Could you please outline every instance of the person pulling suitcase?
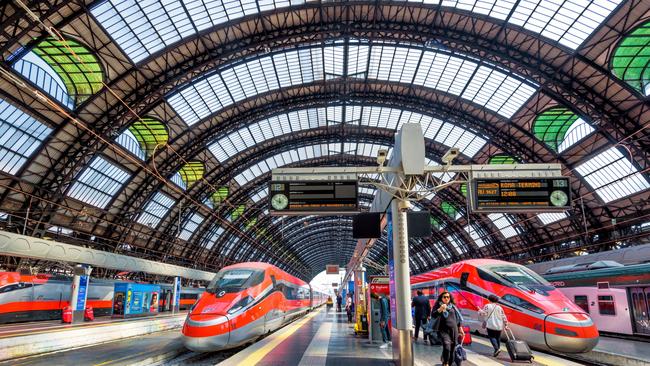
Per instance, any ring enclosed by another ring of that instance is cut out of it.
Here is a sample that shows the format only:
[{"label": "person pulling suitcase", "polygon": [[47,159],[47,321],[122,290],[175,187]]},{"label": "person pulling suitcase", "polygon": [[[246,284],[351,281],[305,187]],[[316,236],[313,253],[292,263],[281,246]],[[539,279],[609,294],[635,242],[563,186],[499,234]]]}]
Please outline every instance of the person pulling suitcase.
[{"label": "person pulling suitcase", "polygon": [[534,357],[528,345],[525,341],[515,339],[514,334],[510,328],[505,328],[505,333],[507,338],[506,347],[512,362],[513,361],[528,361],[532,363]]}]

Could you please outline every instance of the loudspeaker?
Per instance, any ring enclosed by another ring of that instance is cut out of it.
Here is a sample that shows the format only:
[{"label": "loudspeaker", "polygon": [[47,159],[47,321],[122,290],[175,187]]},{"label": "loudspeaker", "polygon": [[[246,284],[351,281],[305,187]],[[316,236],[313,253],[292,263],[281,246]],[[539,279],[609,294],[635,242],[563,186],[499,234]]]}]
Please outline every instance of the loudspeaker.
[{"label": "loudspeaker", "polygon": [[432,229],[430,219],[430,211],[419,211],[417,212],[407,212],[407,218],[408,236],[411,238],[417,238],[430,237],[432,233]]},{"label": "loudspeaker", "polygon": [[353,217],[353,231],[352,236],[356,239],[360,239],[381,238],[381,229],[380,225],[381,221],[381,213],[359,213]]}]

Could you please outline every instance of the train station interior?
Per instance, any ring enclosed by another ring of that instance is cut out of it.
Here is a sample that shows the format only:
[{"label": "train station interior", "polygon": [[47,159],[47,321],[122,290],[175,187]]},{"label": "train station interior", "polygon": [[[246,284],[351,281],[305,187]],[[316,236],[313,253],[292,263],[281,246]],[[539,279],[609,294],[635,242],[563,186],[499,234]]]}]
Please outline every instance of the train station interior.
[{"label": "train station interior", "polygon": [[0,2],[0,365],[251,365],[270,366],[399,365],[650,365],[650,0],[5,0]]}]

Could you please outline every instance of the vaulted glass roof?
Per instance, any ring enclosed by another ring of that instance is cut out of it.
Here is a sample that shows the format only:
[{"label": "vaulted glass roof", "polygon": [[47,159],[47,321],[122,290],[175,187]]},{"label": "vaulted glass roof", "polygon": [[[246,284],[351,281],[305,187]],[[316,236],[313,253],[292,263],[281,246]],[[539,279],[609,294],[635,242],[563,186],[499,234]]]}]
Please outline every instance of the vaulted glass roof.
[{"label": "vaulted glass roof", "polygon": [[594,131],[594,128],[581,118],[571,111],[564,107],[554,107],[544,111],[537,116],[534,123],[533,128],[535,136],[557,152],[562,152],[582,139]]},{"label": "vaulted glass roof", "polygon": [[[168,0],[163,2],[155,0],[106,0],[99,3],[91,9],[92,14],[133,61],[137,62],[184,39],[195,35],[205,30],[246,16],[281,8],[305,4],[306,0]],[[513,25],[522,27],[572,49],[577,48],[617,6],[621,0],[473,0],[418,0],[413,2],[439,5],[444,8],[448,7],[483,15],[499,20],[504,20]]]},{"label": "vaulted glass roof", "polygon": [[100,156],[96,156],[91,162],[77,177],[75,181],[67,193],[68,196],[74,198],[91,205],[101,208],[106,208],[116,194],[121,190],[123,186],[130,177],[129,173],[121,168]]},{"label": "vaulted glass roof", "polygon": [[28,114],[17,108],[11,104],[0,98],[0,170],[10,174],[15,175],[19,170],[42,143],[52,130]]},{"label": "vaulted glass roof", "polygon": [[[318,144],[301,147],[272,156],[264,160],[254,164],[234,177],[234,180],[241,186],[270,171],[275,168],[284,166],[296,162],[326,156],[338,155],[341,154],[341,144]],[[387,146],[363,143],[345,143],[343,153],[364,156],[375,157],[379,149],[391,149]]]},{"label": "vaulted glass roof", "polygon": [[[385,45],[378,43],[370,44],[358,41],[347,44],[342,42],[326,45],[317,45],[275,53],[225,67],[210,75],[193,80],[190,84],[168,96],[167,101],[189,126],[232,104],[268,91],[342,76],[381,81],[391,81],[422,86],[452,94],[485,107],[507,118],[511,117],[536,91],[537,85],[521,77],[478,60],[444,51],[403,46]],[[340,67],[347,62],[347,75],[341,74],[346,68]]]},{"label": "vaulted glass roof", "polygon": [[643,24],[629,34],[624,37],[615,50],[612,60],[612,72],[618,77],[626,82],[632,87],[644,95],[650,95],[650,21]]},{"label": "vaulted glass roof", "polygon": [[582,176],[604,202],[610,202],[650,188],[650,184],[645,174],[640,172],[632,162],[626,157],[621,152],[617,147],[612,147],[607,150],[599,154],[580,165],[574,170]]},{"label": "vaulted glass roof", "polygon": [[449,147],[458,147],[463,154],[471,158],[486,144],[486,140],[469,131],[462,128],[422,114],[391,108],[371,106],[356,106],[350,105],[300,110],[275,116],[261,121],[255,122],[223,137],[208,147],[220,162],[224,162],[245,150],[272,138],[299,131],[321,127],[344,122],[348,124],[377,127],[398,130],[403,123],[420,123],[425,137]]}]

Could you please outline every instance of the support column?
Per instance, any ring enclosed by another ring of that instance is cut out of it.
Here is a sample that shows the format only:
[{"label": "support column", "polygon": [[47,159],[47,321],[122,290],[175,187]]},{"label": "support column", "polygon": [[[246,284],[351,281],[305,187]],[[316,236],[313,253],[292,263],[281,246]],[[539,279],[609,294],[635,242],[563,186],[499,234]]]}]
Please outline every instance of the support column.
[{"label": "support column", "polygon": [[180,301],[181,285],[181,281],[180,277],[174,277],[173,291],[172,296],[172,313],[176,313],[179,312],[180,308]]},{"label": "support column", "polygon": [[92,270],[92,266],[77,264],[74,269],[74,275],[71,289],[70,306],[73,312],[73,322],[83,321],[84,317],[84,312],[86,305],[87,296],[89,284],[89,276]]},{"label": "support column", "polygon": [[[365,268],[361,263],[358,268],[354,270],[354,292],[355,314],[356,324],[361,324],[361,314],[367,314],[368,304],[366,304],[365,281]],[[368,331],[370,336],[370,325],[368,321]]]},{"label": "support column", "polygon": [[392,264],[389,259],[390,271],[391,309],[392,325],[393,359],[398,366],[413,366],[414,362],[413,351],[413,345],[411,335],[412,322],[410,300],[411,294],[409,260],[409,248],[407,226],[407,211],[410,205],[408,201],[394,199],[391,204],[392,222]]}]

